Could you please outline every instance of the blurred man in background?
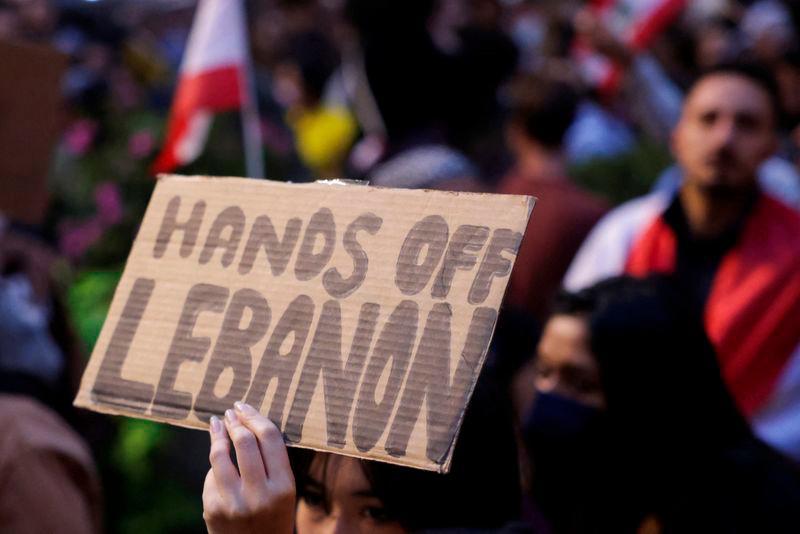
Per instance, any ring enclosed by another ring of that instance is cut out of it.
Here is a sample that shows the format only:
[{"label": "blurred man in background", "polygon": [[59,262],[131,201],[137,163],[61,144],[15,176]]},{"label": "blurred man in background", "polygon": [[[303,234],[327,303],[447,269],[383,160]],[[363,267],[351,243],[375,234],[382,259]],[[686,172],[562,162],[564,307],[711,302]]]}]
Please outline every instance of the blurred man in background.
[{"label": "blurred man in background", "polygon": [[680,120],[673,133],[672,148],[686,178],[677,194],[655,193],[620,206],[600,222],[583,245],[566,276],[565,286],[573,291],[609,276],[624,273],[640,276],[655,272],[675,274],[683,283],[696,310],[703,313],[706,330],[719,358],[722,374],[740,410],[748,416],[758,436],[796,460],[800,459],[800,336],[800,216],[789,207],[758,190],[756,170],[777,148],[778,97],[774,80],[760,68],[745,64],[720,65],[699,77],[687,95]]}]

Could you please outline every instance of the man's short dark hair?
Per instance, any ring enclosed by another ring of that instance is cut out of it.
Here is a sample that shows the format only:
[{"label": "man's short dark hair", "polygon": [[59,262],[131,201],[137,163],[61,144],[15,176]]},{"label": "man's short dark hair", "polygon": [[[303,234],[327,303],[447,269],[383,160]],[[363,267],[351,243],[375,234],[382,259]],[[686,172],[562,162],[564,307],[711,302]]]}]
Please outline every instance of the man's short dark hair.
[{"label": "man's short dark hair", "polygon": [[742,77],[752,82],[758,86],[767,94],[774,114],[775,122],[777,125],[782,113],[782,109],[778,84],[770,70],[759,64],[751,61],[737,60],[739,61],[722,62],[705,69],[694,79],[689,88],[689,93],[702,81],[710,76],[719,75],[734,75]]},{"label": "man's short dark hair", "polygon": [[554,301],[552,309],[551,316],[558,315],[589,315],[597,308],[597,296],[595,291],[589,289],[576,292],[571,292],[563,290],[559,293]]},{"label": "man's short dark hair", "polygon": [[565,133],[574,120],[578,103],[578,95],[576,90],[568,84],[561,82],[551,82],[526,78],[518,80],[514,85],[512,97],[513,101],[511,116],[513,121],[521,127],[527,137],[550,149],[561,149]]}]

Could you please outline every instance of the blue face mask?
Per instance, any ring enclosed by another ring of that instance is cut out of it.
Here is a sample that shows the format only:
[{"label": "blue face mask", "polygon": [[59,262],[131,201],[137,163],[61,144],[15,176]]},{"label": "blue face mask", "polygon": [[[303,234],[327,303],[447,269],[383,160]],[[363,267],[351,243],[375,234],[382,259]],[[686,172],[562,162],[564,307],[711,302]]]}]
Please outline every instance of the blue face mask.
[{"label": "blue face mask", "polygon": [[636,471],[632,471],[628,459],[621,450],[616,434],[604,411],[553,393],[538,393],[533,407],[523,424],[522,432],[531,462],[531,489],[535,504],[555,532],[635,532],[641,521],[641,488]]},{"label": "blue face mask", "polygon": [[604,411],[556,394],[539,392],[536,396],[534,405],[523,424],[522,434],[531,462],[531,484],[534,498],[537,505],[556,531],[572,532],[581,530],[575,522],[590,517],[596,517],[595,513],[589,512],[599,502],[598,495],[602,495],[601,487],[609,482],[604,474],[608,449]]},{"label": "blue face mask", "polygon": [[536,440],[545,440],[553,443],[558,442],[563,446],[570,448],[583,448],[582,444],[591,446],[591,441],[597,440],[604,429],[604,411],[560,395],[551,393],[537,392],[533,407],[529,413],[523,425],[523,435],[528,446],[534,445]]}]

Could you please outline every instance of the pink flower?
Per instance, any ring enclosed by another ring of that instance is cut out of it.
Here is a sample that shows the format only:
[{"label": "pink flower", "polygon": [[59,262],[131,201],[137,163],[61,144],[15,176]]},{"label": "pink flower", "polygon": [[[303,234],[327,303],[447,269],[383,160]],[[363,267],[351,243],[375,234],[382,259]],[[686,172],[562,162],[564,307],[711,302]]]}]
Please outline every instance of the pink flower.
[{"label": "pink flower", "polygon": [[128,147],[128,151],[131,156],[136,159],[140,159],[149,156],[155,145],[155,138],[149,130],[140,130],[129,137]]},{"label": "pink flower", "polygon": [[72,154],[76,156],[84,155],[92,146],[98,127],[96,122],[88,119],[79,119],[70,126],[65,133],[64,139],[67,150]]},{"label": "pink flower", "polygon": [[138,106],[142,103],[142,88],[134,79],[131,73],[127,69],[120,67],[116,67],[112,72],[110,76],[111,88],[111,92],[116,103],[123,109],[132,109]]},{"label": "pink flower", "polygon": [[70,221],[63,224],[60,229],[59,248],[64,255],[73,260],[81,258],[92,245],[99,240],[103,232],[102,223],[96,218],[78,223]]},{"label": "pink flower", "polygon": [[94,198],[97,209],[96,214],[89,218],[81,221],[77,220],[68,220],[61,223],[58,230],[59,234],[59,249],[64,255],[73,260],[78,260],[100,239],[109,227],[120,222],[123,215],[123,210],[121,194],[117,185],[112,182],[104,182],[95,187]]},{"label": "pink flower", "polygon": [[112,182],[103,182],[96,187],[94,193],[94,197],[97,208],[97,217],[103,226],[110,226],[120,222],[123,215],[123,208],[120,190],[116,184]]}]

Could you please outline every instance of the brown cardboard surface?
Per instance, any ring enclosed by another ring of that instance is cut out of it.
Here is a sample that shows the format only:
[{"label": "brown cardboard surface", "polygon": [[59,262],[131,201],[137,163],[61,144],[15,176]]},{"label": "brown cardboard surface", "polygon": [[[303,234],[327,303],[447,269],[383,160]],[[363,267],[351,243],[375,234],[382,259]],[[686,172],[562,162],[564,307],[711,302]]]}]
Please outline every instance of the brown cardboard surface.
[{"label": "brown cardboard surface", "polygon": [[258,408],[280,427],[288,444],[446,472],[461,420],[485,356],[519,242],[533,206],[532,197],[392,189],[350,185],[288,184],[250,179],[165,176],[159,179],[74,404],[99,411],[133,416],[204,429],[211,415],[220,415],[240,399]]},{"label": "brown cardboard surface", "polygon": [[62,120],[61,77],[67,67],[67,58],[53,49],[42,45],[16,44],[0,41],[0,144],[0,186],[3,192],[0,196],[0,212],[16,220],[32,224],[41,223],[44,217],[48,200],[47,177],[53,149],[57,141]]}]

